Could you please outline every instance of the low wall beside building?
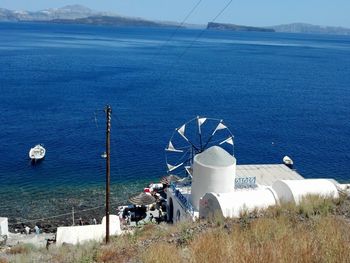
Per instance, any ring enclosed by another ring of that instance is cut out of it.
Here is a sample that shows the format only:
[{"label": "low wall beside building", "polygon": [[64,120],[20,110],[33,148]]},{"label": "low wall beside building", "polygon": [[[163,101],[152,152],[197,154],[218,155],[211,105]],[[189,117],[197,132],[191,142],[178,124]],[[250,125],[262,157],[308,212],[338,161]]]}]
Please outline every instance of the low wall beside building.
[{"label": "low wall beside building", "polygon": [[0,236],[4,236],[6,235],[7,237],[8,233],[8,218],[4,217],[0,217]]},{"label": "low wall beside building", "polygon": [[[102,224],[92,225],[74,226],[64,227],[58,227],[56,237],[56,244],[61,245],[65,243],[70,244],[80,244],[84,242],[91,241],[95,241],[100,242],[105,238],[106,230],[106,221],[104,216]],[[121,230],[119,217],[116,215],[110,215],[110,235],[117,235],[121,234]]]}]

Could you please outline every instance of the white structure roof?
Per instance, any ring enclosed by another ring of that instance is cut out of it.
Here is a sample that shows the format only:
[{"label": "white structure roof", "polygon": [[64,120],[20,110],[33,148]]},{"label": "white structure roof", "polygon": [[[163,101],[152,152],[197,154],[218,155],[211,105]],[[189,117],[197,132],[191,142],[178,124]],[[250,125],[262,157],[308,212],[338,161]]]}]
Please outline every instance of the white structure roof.
[{"label": "white structure roof", "polygon": [[231,166],[236,162],[233,156],[231,155],[226,151],[220,147],[216,146],[213,146],[206,150],[202,153],[195,156],[195,161],[201,164],[201,165],[215,167],[224,167]]},{"label": "white structure roof", "polygon": [[200,201],[199,216],[205,218],[216,213],[225,217],[239,217],[241,212],[245,211],[250,212],[256,209],[263,209],[277,204],[278,200],[273,190],[269,187],[259,187],[261,188],[251,189],[237,190],[230,193],[206,193]]},{"label": "white structure roof", "polygon": [[305,180],[280,180],[275,182],[272,187],[275,192],[276,192],[280,202],[292,202],[299,205],[303,198],[309,195],[315,195],[324,197],[337,198],[339,197],[338,191],[334,183],[327,179],[307,179]]},{"label": "white structure roof", "polygon": [[296,180],[305,179],[297,172],[289,168],[283,164],[262,164],[264,165],[258,164],[260,165],[236,165],[236,178],[243,177],[256,177],[256,183],[260,185],[272,186],[275,181],[282,180]]}]

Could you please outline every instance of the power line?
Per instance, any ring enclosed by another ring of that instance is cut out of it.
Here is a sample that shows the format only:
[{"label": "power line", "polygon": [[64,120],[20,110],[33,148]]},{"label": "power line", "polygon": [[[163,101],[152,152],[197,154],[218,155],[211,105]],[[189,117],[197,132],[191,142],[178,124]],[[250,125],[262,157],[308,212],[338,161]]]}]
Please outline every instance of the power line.
[{"label": "power line", "polygon": [[[155,81],[155,85],[158,85],[161,80],[164,79],[165,75],[166,77],[170,71],[172,71],[175,66],[180,60],[187,52],[202,36],[207,29],[208,28],[205,28],[201,30],[197,35],[184,50],[172,64],[171,64],[169,69],[161,76]],[[219,12],[211,21],[211,22],[215,22],[223,13],[231,4],[233,1],[234,0],[230,0]]]},{"label": "power line", "polygon": [[[26,219],[22,220],[21,221],[21,222],[9,224],[10,225],[17,225],[23,223],[37,222],[44,221],[50,219],[57,218],[69,215],[72,215],[72,212],[67,213],[59,214],[58,215],[42,218],[27,220]],[[75,214],[90,211],[95,210],[100,208],[104,208],[106,206],[104,205],[102,206],[98,206],[91,208],[86,209],[77,211],[75,209]]]},{"label": "power line", "polygon": [[224,11],[230,6],[233,1],[234,0],[230,0],[226,5],[227,6],[223,6],[225,7],[215,16],[217,17],[213,17],[215,18],[210,22],[215,22],[217,18],[219,18]]},{"label": "power line", "polygon": [[[206,33],[207,28],[205,28],[200,31],[200,32],[196,37],[190,44],[191,45],[187,46],[183,53],[180,55],[178,60],[182,58],[193,45],[197,42],[199,38],[201,38],[204,33],[205,31]],[[234,0],[230,0],[224,7],[224,8],[220,10],[220,11],[211,21],[211,22],[215,22],[222,14],[231,4],[233,1]]]},{"label": "power line", "polygon": [[192,8],[190,11],[172,33],[168,39],[162,44],[158,53],[156,53],[152,59],[153,62],[154,60],[154,58],[160,54],[161,54],[163,49],[164,49],[165,45],[169,43],[174,37],[179,30],[179,29],[183,27],[183,26],[191,15],[192,15],[197,8],[200,4],[202,1],[203,0],[199,0]]}]

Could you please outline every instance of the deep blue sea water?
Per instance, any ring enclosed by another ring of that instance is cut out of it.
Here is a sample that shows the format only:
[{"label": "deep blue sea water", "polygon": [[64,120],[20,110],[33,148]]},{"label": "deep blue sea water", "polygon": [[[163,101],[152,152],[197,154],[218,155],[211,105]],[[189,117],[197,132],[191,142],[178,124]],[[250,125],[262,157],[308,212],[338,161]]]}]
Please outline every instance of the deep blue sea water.
[{"label": "deep blue sea water", "polygon": [[[112,152],[111,163],[112,201],[114,205],[126,199],[128,195],[142,189],[146,182],[155,181],[166,173],[164,149],[174,129],[197,115],[223,119],[235,135],[235,155],[239,164],[280,163],[284,154],[292,157],[299,172],[306,178],[332,178],[342,181],[350,181],[350,37],[337,36],[268,33],[207,31],[198,40],[194,41],[201,32],[197,30],[178,30],[171,41],[167,41],[176,29],[156,28],[125,28],[96,26],[14,23],[0,23],[0,154],[2,158],[0,169],[0,215],[21,220],[48,216],[71,211],[72,206],[82,209],[102,205],[104,200],[105,162],[100,156],[104,150],[105,132],[104,106],[108,103],[112,106]],[[29,148],[38,143],[43,143],[47,149],[46,159],[39,165],[32,167],[28,159]]]}]

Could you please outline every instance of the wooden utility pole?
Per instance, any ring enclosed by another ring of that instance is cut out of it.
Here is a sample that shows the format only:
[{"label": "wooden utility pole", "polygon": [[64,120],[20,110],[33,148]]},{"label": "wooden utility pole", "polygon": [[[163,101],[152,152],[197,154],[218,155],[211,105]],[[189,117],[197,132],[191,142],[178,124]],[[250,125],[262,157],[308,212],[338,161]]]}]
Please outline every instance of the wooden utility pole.
[{"label": "wooden utility pole", "polygon": [[75,225],[74,214],[74,205],[72,208],[72,225],[74,226]]},{"label": "wooden utility pole", "polygon": [[110,242],[109,241],[109,213],[110,213],[109,209],[109,205],[110,185],[110,140],[111,120],[111,112],[112,112],[111,108],[108,104],[105,109],[106,115],[106,243]]}]

